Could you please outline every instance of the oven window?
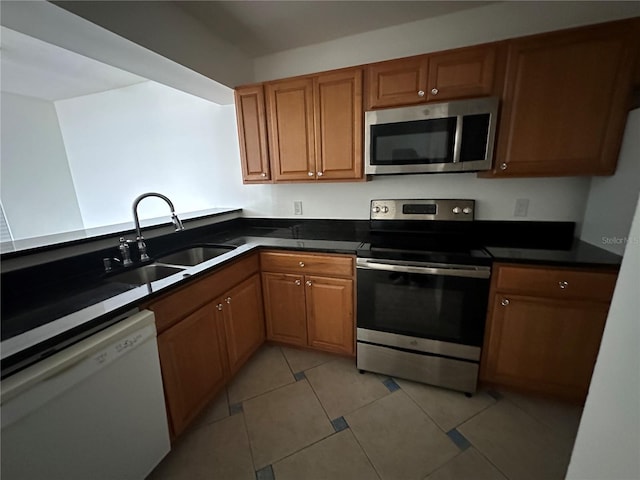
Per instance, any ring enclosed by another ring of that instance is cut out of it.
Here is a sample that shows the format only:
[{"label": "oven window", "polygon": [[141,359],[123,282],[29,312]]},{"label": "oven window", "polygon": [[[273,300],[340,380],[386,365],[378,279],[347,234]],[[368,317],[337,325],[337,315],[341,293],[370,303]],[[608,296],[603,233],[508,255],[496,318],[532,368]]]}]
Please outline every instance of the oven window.
[{"label": "oven window", "polygon": [[455,117],[425,120],[375,125],[371,126],[371,148],[372,154],[371,165],[396,165],[442,163],[452,163],[454,158],[454,146],[456,122]]},{"label": "oven window", "polygon": [[478,346],[482,346],[489,285],[488,279],[483,279],[368,270],[358,270],[358,312],[357,325],[361,328]]}]

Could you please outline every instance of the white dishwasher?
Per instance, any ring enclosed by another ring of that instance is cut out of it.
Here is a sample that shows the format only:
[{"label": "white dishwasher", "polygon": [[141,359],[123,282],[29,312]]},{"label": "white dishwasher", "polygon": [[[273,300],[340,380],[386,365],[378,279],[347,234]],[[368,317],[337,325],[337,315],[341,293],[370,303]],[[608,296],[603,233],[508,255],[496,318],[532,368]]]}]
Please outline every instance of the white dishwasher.
[{"label": "white dishwasher", "polygon": [[144,310],[2,381],[0,394],[1,414],[1,476],[3,480],[81,480],[133,480],[144,479],[170,450],[170,445],[153,312]]}]

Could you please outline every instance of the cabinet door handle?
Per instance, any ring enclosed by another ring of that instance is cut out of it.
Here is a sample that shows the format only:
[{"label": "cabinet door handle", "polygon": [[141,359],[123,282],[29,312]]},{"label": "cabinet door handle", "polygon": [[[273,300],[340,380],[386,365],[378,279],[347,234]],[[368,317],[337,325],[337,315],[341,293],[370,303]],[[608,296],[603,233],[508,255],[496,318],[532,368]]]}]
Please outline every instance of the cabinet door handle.
[{"label": "cabinet door handle", "polygon": [[323,172],[319,172],[316,174],[320,177],[323,176]]},{"label": "cabinet door handle", "polygon": [[504,297],[501,301],[501,305],[504,306],[508,306],[510,303],[509,299],[505,298]]},{"label": "cabinet door handle", "polygon": [[216,307],[218,311],[222,311],[223,308],[223,304],[221,303],[217,305],[216,306]]},{"label": "cabinet door handle", "polygon": [[300,286],[301,284],[301,280],[295,280],[295,282],[294,282],[296,286]]},{"label": "cabinet door handle", "polygon": [[314,172],[310,171],[309,170],[308,175],[309,177],[313,177],[314,176]]},{"label": "cabinet door handle", "polygon": [[424,97],[425,93],[423,90],[419,90],[417,93],[419,97]]},{"label": "cabinet door handle", "polygon": [[436,88],[434,88],[431,90],[431,94],[433,95],[437,95],[439,92],[440,91]]},{"label": "cabinet door handle", "polygon": [[311,281],[307,281],[305,282],[306,286],[310,287],[311,285],[312,287],[312,283]]},{"label": "cabinet door handle", "polygon": [[225,300],[226,303],[229,304],[231,303],[231,297],[227,297]]},{"label": "cabinet door handle", "polygon": [[504,171],[506,170],[508,166],[507,163],[503,162],[504,163],[501,163],[499,167],[500,169],[500,170]]},{"label": "cabinet door handle", "polygon": [[304,262],[300,261],[302,262],[299,262],[299,266],[302,267],[306,266],[305,265]]},{"label": "cabinet door handle", "polygon": [[264,172],[262,172],[261,175],[261,177],[265,177],[268,175]]},{"label": "cabinet door handle", "polygon": [[568,286],[568,282],[566,281],[559,281],[559,287],[562,289],[566,289]]}]

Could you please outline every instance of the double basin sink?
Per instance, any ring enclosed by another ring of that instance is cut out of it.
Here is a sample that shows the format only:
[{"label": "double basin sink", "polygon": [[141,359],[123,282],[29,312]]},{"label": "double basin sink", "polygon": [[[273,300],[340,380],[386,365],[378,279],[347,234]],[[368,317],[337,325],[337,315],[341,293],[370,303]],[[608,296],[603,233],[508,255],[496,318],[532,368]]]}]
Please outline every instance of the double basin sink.
[{"label": "double basin sink", "polygon": [[133,285],[141,285],[153,282],[170,276],[185,270],[189,267],[194,266],[217,257],[235,249],[235,246],[210,245],[191,247],[181,250],[156,258],[153,263],[145,265],[108,276],[107,281],[117,283],[121,283]]}]

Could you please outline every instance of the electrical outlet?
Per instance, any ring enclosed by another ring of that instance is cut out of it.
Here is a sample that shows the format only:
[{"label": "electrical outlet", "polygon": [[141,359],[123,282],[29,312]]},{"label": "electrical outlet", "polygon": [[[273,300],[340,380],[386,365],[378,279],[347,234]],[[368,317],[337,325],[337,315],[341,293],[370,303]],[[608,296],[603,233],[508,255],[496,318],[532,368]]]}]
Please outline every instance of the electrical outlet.
[{"label": "electrical outlet", "polygon": [[514,217],[527,217],[528,213],[529,203],[529,199],[517,199],[515,204],[514,213]]},{"label": "electrical outlet", "polygon": [[303,214],[302,205],[302,201],[294,201],[294,214],[297,215],[301,215]]}]

